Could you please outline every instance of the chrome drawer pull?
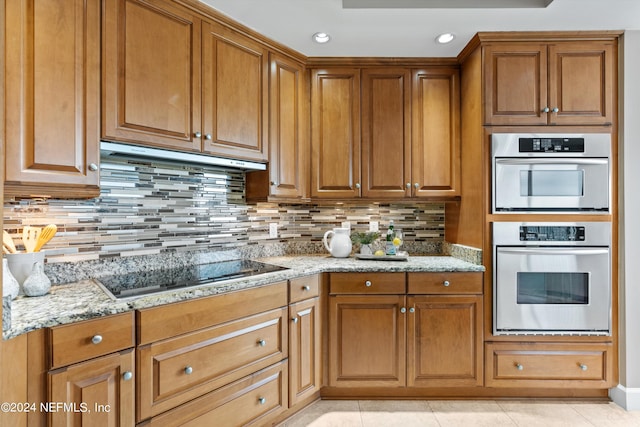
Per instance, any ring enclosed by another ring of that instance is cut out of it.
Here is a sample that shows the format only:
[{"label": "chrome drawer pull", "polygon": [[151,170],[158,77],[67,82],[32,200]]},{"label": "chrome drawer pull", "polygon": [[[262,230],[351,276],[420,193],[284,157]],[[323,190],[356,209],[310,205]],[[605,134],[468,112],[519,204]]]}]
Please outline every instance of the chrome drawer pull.
[{"label": "chrome drawer pull", "polygon": [[194,369],[190,366],[186,366],[184,370],[184,372],[187,376],[188,375],[192,374],[193,370]]},{"label": "chrome drawer pull", "polygon": [[587,371],[588,367],[588,366],[584,364],[580,364],[579,366],[581,370],[586,371]]},{"label": "chrome drawer pull", "polygon": [[257,341],[257,344],[262,347],[264,347],[266,345],[266,341],[263,339],[261,339]]},{"label": "chrome drawer pull", "polygon": [[123,379],[124,381],[128,381],[132,379],[133,377],[133,376],[132,372],[128,371],[125,371],[123,375]]},{"label": "chrome drawer pull", "polygon": [[298,319],[299,318],[296,317],[292,318],[293,323],[298,323]]},{"label": "chrome drawer pull", "polygon": [[447,280],[446,279],[443,283],[444,286],[446,287],[450,286],[450,282]]},{"label": "chrome drawer pull", "polygon": [[306,285],[302,287],[302,290],[306,291],[310,291],[311,287],[310,289],[310,286]]},{"label": "chrome drawer pull", "polygon": [[266,402],[266,398],[264,397],[260,397],[258,398],[258,402],[260,405],[264,405]]},{"label": "chrome drawer pull", "polygon": [[517,365],[515,365],[517,369],[517,370],[522,371],[524,369],[523,365],[522,365],[518,363],[515,364]]},{"label": "chrome drawer pull", "polygon": [[102,342],[103,338],[101,335],[95,335],[91,338],[91,342],[96,345]]},{"label": "chrome drawer pull", "polygon": [[370,287],[372,286],[372,282],[368,280],[366,282],[365,280],[365,285],[366,287]]}]

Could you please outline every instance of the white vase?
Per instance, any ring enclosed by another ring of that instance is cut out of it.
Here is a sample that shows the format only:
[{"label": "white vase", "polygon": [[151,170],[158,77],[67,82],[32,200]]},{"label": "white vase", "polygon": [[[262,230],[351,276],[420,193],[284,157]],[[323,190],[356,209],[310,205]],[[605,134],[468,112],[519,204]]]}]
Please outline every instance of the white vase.
[{"label": "white vase", "polygon": [[41,296],[47,294],[51,287],[51,282],[44,272],[44,264],[41,262],[34,263],[32,272],[23,283],[23,292],[28,296]]},{"label": "white vase", "polygon": [[8,261],[5,257],[3,260],[3,296],[10,296],[12,300],[16,298],[20,290],[20,286],[16,278],[12,274],[8,266]]}]

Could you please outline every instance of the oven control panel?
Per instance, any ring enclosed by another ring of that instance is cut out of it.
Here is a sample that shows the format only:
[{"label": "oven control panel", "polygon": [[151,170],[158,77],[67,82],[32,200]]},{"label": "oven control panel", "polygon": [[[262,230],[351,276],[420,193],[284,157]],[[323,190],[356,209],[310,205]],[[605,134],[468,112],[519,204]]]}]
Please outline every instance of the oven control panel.
[{"label": "oven control panel", "polygon": [[520,241],[585,241],[585,226],[519,226],[520,237]]},{"label": "oven control panel", "polygon": [[538,137],[534,138],[522,137],[519,140],[519,153],[534,153],[557,152],[584,153],[585,149],[585,138],[568,138],[558,137],[542,138]]}]

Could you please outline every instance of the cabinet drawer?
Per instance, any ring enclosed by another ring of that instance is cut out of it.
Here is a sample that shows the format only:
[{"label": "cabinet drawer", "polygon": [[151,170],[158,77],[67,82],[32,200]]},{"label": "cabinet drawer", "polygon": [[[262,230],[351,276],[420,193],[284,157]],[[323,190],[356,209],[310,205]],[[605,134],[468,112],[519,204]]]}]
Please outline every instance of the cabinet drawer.
[{"label": "cabinet drawer", "polygon": [[134,321],[134,312],[124,313],[76,323],[53,327],[49,331],[51,350],[50,368],[57,368],[111,353],[135,346]]},{"label": "cabinet drawer", "polygon": [[313,275],[289,280],[289,296],[290,302],[298,302],[306,299],[315,297],[319,295],[319,275]]},{"label": "cabinet drawer", "polygon": [[138,355],[140,390],[139,421],[158,414],[272,364],[278,362],[287,357],[287,324],[284,320],[287,315],[287,308],[281,308],[178,337],[139,347]]},{"label": "cabinet drawer", "polygon": [[493,387],[517,387],[522,386],[539,387],[563,387],[578,388],[582,387],[599,388],[607,388],[613,385],[612,376],[613,370],[612,347],[609,343],[595,344],[566,343],[523,344],[505,343],[494,343],[486,345],[486,386]]},{"label": "cabinet drawer", "polygon": [[284,361],[245,378],[239,380],[163,414],[153,418],[145,425],[166,427],[173,426],[222,426],[267,425],[268,421],[276,417],[286,409],[287,381],[287,363]]},{"label": "cabinet drawer", "polygon": [[405,278],[405,273],[331,273],[330,278],[330,294],[404,294],[406,289]]},{"label": "cabinet drawer", "polygon": [[465,272],[429,272],[427,273],[408,273],[408,294],[482,294],[483,290],[482,272],[473,273]]}]

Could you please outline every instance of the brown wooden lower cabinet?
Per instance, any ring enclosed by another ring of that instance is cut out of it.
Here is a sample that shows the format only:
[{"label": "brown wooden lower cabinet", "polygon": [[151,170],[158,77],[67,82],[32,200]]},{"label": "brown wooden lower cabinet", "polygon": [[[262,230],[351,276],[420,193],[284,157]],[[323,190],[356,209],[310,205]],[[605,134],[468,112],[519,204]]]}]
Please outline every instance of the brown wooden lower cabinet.
[{"label": "brown wooden lower cabinet", "polygon": [[200,426],[204,427],[217,426],[266,425],[270,420],[274,419],[287,408],[287,361],[285,360],[200,397],[151,419],[142,425],[169,427],[174,426]]},{"label": "brown wooden lower cabinet", "polygon": [[472,295],[463,296],[409,296],[408,301],[409,313],[408,317],[407,360],[408,368],[407,383],[408,387],[442,387],[481,386],[483,382],[482,374],[483,362],[482,354],[483,340],[482,330],[483,326],[482,296]]},{"label": "brown wooden lower cabinet", "polygon": [[320,390],[321,382],[321,360],[322,356],[320,334],[320,308],[319,297],[306,300],[291,304],[289,308],[290,323],[289,328],[289,403],[291,407],[307,399]]},{"label": "brown wooden lower cabinet", "polygon": [[613,345],[609,343],[519,343],[497,342],[486,344],[485,352],[486,374],[485,385],[489,387],[537,387],[560,388],[609,388],[614,386],[614,366]]},{"label": "brown wooden lower cabinet", "polygon": [[135,380],[133,376],[134,368],[134,353],[133,348],[123,351],[76,364],[49,372],[48,377],[48,385],[49,389],[48,402],[40,403],[49,406],[46,410],[49,414],[48,425],[53,427],[88,426],[122,427],[134,425]]}]

